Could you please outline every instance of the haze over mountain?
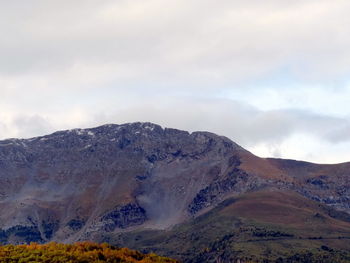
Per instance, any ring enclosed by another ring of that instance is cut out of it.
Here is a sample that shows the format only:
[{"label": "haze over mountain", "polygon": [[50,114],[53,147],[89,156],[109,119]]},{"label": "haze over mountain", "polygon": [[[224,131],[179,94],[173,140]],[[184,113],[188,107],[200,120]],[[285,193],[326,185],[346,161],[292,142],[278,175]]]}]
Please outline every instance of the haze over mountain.
[{"label": "haze over mountain", "polygon": [[[266,254],[266,246],[275,240],[288,243],[293,249],[279,247],[266,257],[289,257],[306,247],[313,251],[319,251],[330,254],[337,250],[345,258],[350,249],[350,163],[327,165],[316,164],[299,161],[257,157],[226,137],[207,132],[189,132],[167,128],[151,123],[129,123],[121,125],[110,124],[90,129],[76,129],[56,132],[50,135],[28,139],[11,139],[0,141],[0,210],[6,212],[0,213],[1,243],[42,242],[54,241],[71,242],[83,240],[104,241],[145,251],[153,251],[189,262],[214,262],[219,256],[224,260],[253,256],[248,251],[254,243],[257,256]],[[258,243],[251,242],[257,239]]]}]

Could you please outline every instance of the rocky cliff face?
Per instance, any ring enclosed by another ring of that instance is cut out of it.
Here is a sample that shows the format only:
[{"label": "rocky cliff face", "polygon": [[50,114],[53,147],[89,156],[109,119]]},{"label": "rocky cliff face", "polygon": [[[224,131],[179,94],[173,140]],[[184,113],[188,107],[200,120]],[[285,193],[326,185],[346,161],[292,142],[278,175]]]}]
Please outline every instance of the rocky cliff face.
[{"label": "rocky cliff face", "polygon": [[105,125],[97,128],[62,131],[46,136],[29,139],[12,139],[0,141],[0,210],[0,241],[4,243],[17,243],[21,242],[72,241],[84,239],[93,239],[106,233],[114,233],[146,228],[165,229],[199,215],[211,209],[224,199],[247,192],[270,188],[292,190],[319,202],[350,212],[350,164],[328,165],[321,165],[285,160],[258,158],[228,139],[208,132],[198,132],[190,133],[174,129],[167,129],[151,123],[133,123],[121,125]]}]

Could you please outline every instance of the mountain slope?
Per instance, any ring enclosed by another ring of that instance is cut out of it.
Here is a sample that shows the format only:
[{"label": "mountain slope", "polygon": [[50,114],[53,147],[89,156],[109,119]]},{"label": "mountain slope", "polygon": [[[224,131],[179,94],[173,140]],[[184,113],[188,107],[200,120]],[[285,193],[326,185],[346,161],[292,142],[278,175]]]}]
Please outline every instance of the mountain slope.
[{"label": "mountain slope", "polygon": [[[235,198],[227,199],[209,212],[186,223],[178,225],[169,231],[150,230],[146,231],[134,231],[108,237],[111,243],[122,244],[148,252],[151,251],[177,258],[187,262],[236,262],[237,259],[258,262],[308,262],[350,262],[350,216],[345,213],[332,214],[333,209],[301,196],[293,192],[263,190],[261,191],[248,193]],[[299,257],[304,257],[305,261],[301,261]],[[311,261],[317,258],[323,261]]]},{"label": "mountain slope", "polygon": [[[331,165],[322,165],[290,160],[258,158],[227,138],[206,132],[189,132],[164,128],[151,123],[132,123],[120,125],[106,125],[90,129],[79,129],[57,132],[50,135],[29,139],[12,139],[0,141],[0,209],[7,212],[0,214],[0,239],[1,243],[42,242],[54,241],[69,242],[84,240],[114,240],[121,233],[149,230],[154,231],[170,230],[175,225],[180,225],[205,215],[222,202],[231,198],[237,198],[246,193],[292,193],[293,198],[301,198],[322,204],[328,212],[312,209],[312,213],[325,215],[331,219],[324,221],[325,227],[337,224],[332,219],[347,222],[347,215],[350,211],[350,163]],[[283,211],[284,202],[274,209]],[[285,213],[293,211],[290,207],[284,206]],[[241,209],[236,213],[244,213],[245,209]],[[304,212],[296,209],[295,213]],[[246,214],[247,218],[255,216]],[[280,198],[287,199],[280,194]]]},{"label": "mountain slope", "polygon": [[[145,225],[156,228],[164,228],[183,221],[189,217],[188,206],[199,191],[227,170],[236,165],[234,157],[242,148],[227,139],[208,133],[189,133],[172,129],[163,129],[159,126],[146,123],[137,123],[124,125],[107,125],[93,129],[64,131],[47,136],[25,140],[8,140],[0,142],[0,208],[8,212],[0,216],[0,227],[5,231],[3,238],[15,243],[17,238],[31,236],[28,240],[39,241],[55,240],[60,241],[90,238],[95,233],[116,231],[140,225]],[[27,234],[13,235],[19,226]]]}]

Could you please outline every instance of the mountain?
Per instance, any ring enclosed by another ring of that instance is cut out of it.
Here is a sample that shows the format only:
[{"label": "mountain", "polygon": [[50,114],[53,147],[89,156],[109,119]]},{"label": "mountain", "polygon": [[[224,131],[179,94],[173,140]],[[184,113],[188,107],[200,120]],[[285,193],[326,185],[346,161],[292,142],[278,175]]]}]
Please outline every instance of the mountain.
[{"label": "mountain", "polygon": [[109,238],[110,242],[139,249],[146,252],[150,251],[192,263],[209,262],[236,262],[238,258],[242,262],[330,262],[350,262],[350,224],[349,215],[345,214],[335,216],[330,213],[330,209],[326,206],[310,200],[294,192],[286,191],[275,191],[271,189],[246,193],[236,198],[229,198],[210,211],[196,218],[176,226],[169,230],[136,230],[126,233],[120,233]]},{"label": "mountain", "polygon": [[5,243],[37,242],[42,243],[50,241],[69,242],[88,240],[111,243],[161,254],[189,262],[212,262],[242,259],[248,260],[254,256],[256,260],[294,260],[298,256],[311,258],[315,253],[331,260],[350,260],[350,190],[350,163],[326,165],[284,159],[259,158],[225,137],[206,132],[189,132],[173,129],[168,129],[152,123],[132,123],[120,125],[106,125],[90,129],[77,129],[57,132],[50,135],[28,139],[11,139],[0,141],[0,210],[0,242]]}]

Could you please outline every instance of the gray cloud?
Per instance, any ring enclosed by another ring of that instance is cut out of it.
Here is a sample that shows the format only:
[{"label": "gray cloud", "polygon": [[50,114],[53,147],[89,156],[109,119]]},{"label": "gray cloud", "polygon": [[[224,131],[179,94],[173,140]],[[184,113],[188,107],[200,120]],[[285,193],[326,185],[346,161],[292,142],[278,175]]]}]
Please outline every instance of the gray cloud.
[{"label": "gray cloud", "polygon": [[343,122],[337,123],[335,127],[332,128],[334,129],[327,134],[326,135],[327,139],[331,142],[336,143],[340,143],[350,141],[350,123],[349,121],[345,121]]},{"label": "gray cloud", "polygon": [[28,135],[32,136],[45,134],[49,133],[53,131],[53,128],[49,122],[49,121],[42,117],[38,115],[34,115],[32,116],[18,116],[14,119],[12,123],[12,127],[16,130],[16,136],[21,137],[27,137]]},{"label": "gray cloud", "polygon": [[3,138],[15,137],[22,138],[26,138],[34,136],[44,135],[54,131],[53,127],[50,123],[50,121],[41,116],[37,115],[19,115],[4,121],[5,120],[0,121],[0,136]]},{"label": "gray cloud", "polygon": [[[101,125],[107,123],[121,123],[139,121],[149,121],[160,124],[164,127],[170,127],[193,131],[201,130],[213,132],[228,137],[248,149],[253,149],[258,145],[263,144],[268,156],[297,158],[281,146],[292,137],[298,135],[308,136],[319,141],[320,145],[327,143],[330,148],[334,146],[336,150],[338,144],[346,144],[350,142],[349,130],[350,121],[346,119],[322,115],[305,110],[277,110],[263,111],[249,105],[236,101],[221,99],[200,99],[156,97],[148,100],[136,99],[132,105],[109,105],[110,110],[104,110],[88,107],[74,111],[70,111],[43,116],[37,115],[18,115],[10,117],[8,122],[0,122],[0,127],[5,129],[0,135],[8,137],[29,137],[47,134],[56,130],[80,127],[89,127]],[[294,144],[304,150],[303,158],[310,157],[310,160],[317,160],[322,157],[318,155],[314,148],[307,148],[302,141]]]},{"label": "gray cloud", "polygon": [[263,111],[250,105],[236,101],[221,99],[199,99],[154,97],[144,100],[140,99],[135,100],[132,105],[125,107],[115,105],[114,110],[96,112],[87,110],[84,114],[91,116],[88,121],[83,123],[84,126],[91,126],[98,125],[110,122],[115,123],[120,123],[138,121],[150,121],[160,124],[165,127],[172,127],[192,131],[202,130],[214,132],[229,137],[236,142],[248,147],[264,142],[275,146],[294,134],[308,134],[328,142],[334,143],[347,142],[350,138],[347,136],[340,137],[339,133],[345,134],[350,123],[348,119],[322,115],[305,110],[297,110],[293,109],[285,110],[277,110]]},{"label": "gray cloud", "polygon": [[[350,54],[350,18],[347,13],[350,4],[347,0],[245,1],[182,0],[176,1],[152,0],[99,1],[95,0],[59,1],[36,0],[28,2],[0,0],[0,137],[27,137],[39,135],[58,129],[85,127],[111,122],[152,121],[167,126],[191,130],[209,130],[229,137],[246,147],[264,147],[274,156],[288,156],[291,152],[283,145],[299,134],[310,136],[318,142],[334,145],[349,143],[348,131],[350,111],[347,106]],[[303,145],[306,153],[313,152],[314,148]]]},{"label": "gray cloud", "polygon": [[0,43],[0,67],[2,74],[22,74],[26,72],[54,71],[68,69],[77,65],[91,65],[97,67],[109,64],[114,70],[115,76],[123,68],[122,78],[127,71],[131,76],[143,77],[145,81],[151,76],[160,80],[164,77],[179,81],[193,78],[212,81],[237,81],[272,73],[282,67],[288,67],[293,74],[304,79],[323,79],[327,77],[333,78],[349,72],[348,60],[350,56],[348,48],[350,40],[349,29],[346,25],[350,22],[346,12],[350,6],[347,1],[340,0],[330,1],[323,0],[293,1],[293,5],[285,1],[220,1],[201,1],[195,0],[171,2],[157,0],[135,1],[50,1],[32,1],[30,5],[16,0],[9,3],[2,1],[0,14],[2,18]]}]

